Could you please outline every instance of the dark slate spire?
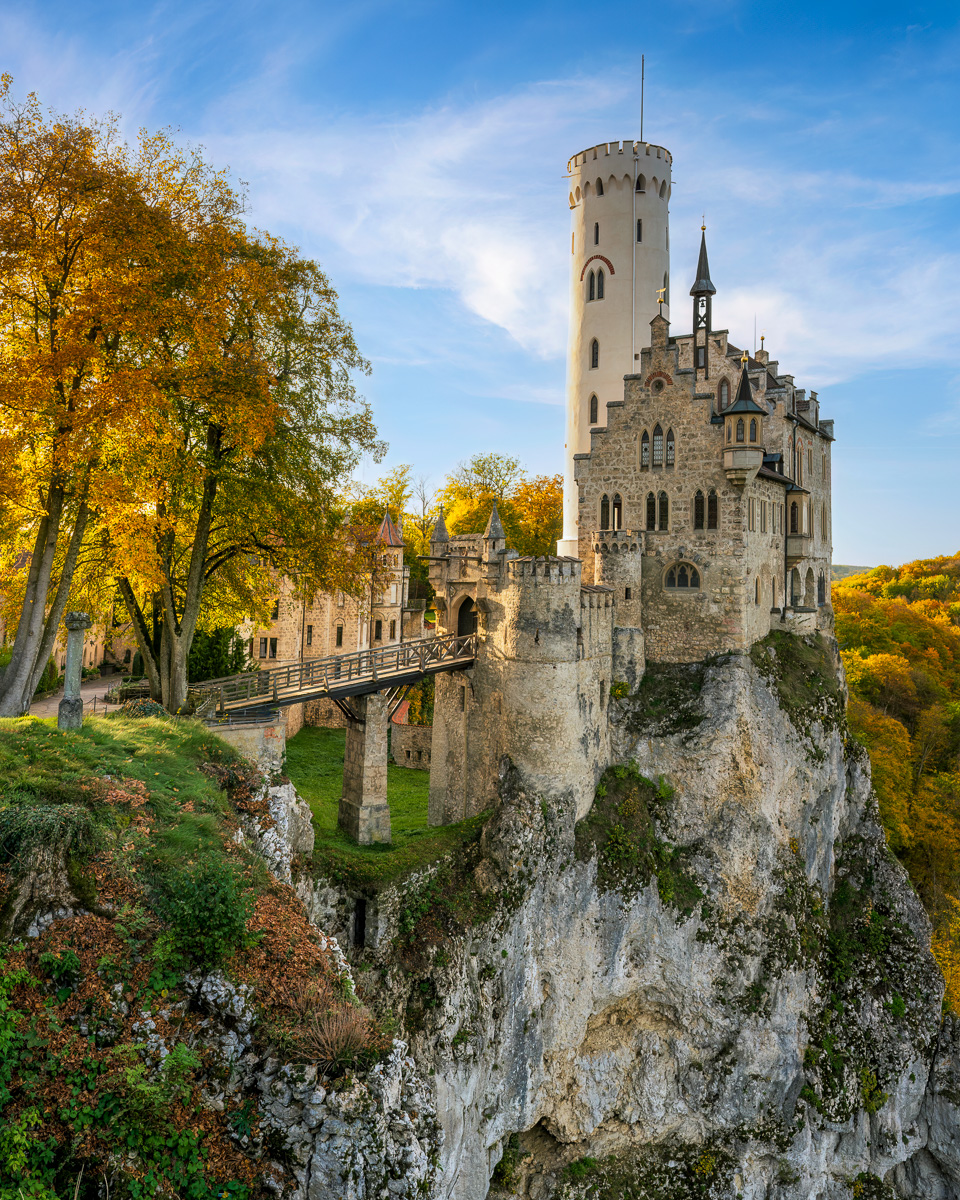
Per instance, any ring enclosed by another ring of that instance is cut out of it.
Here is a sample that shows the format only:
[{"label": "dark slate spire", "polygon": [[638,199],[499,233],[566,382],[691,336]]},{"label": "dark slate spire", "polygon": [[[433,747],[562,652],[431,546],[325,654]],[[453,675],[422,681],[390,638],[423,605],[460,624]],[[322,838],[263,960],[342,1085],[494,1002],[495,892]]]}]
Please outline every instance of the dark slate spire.
[{"label": "dark slate spire", "polygon": [[445,523],[443,509],[441,504],[440,512],[431,536],[431,542],[438,543],[445,543],[449,542],[449,534]]},{"label": "dark slate spire", "polygon": [[705,241],[705,231],[702,226],[701,244],[695,282],[690,291],[691,296],[716,294],[716,289],[710,278],[707,251]]},{"label": "dark slate spire", "polygon": [[483,536],[485,540],[505,540],[505,535],[501,521],[499,517],[496,501],[494,501],[488,522]]}]

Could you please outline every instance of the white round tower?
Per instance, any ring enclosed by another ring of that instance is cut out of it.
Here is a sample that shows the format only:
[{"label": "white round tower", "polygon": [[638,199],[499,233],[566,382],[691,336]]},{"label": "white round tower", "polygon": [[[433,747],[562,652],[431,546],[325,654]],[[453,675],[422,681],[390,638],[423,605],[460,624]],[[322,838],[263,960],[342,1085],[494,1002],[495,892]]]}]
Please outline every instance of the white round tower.
[{"label": "white round tower", "polygon": [[590,451],[590,428],[605,424],[606,403],[623,398],[623,378],[637,369],[640,351],[650,340],[649,323],[659,310],[658,297],[663,294],[663,315],[669,319],[669,246],[668,207],[671,188],[671,155],[665,148],[642,142],[625,141],[601,144],[578,154],[568,162],[569,198],[572,215],[570,328],[568,354],[563,530],[557,553],[578,557],[578,489],[574,479],[574,455]]}]

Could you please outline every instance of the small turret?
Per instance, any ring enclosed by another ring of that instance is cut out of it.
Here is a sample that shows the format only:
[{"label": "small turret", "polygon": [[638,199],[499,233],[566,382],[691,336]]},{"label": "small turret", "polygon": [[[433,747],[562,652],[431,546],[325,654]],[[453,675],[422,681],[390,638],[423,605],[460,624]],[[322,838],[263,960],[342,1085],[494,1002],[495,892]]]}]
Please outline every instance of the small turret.
[{"label": "small turret", "polygon": [[709,378],[709,358],[707,341],[712,328],[712,298],[717,292],[710,278],[708,259],[705,241],[705,226],[701,226],[701,244],[695,281],[689,293],[693,298],[693,319],[694,365],[697,371],[697,380]]},{"label": "small turret", "polygon": [[734,403],[723,411],[725,425],[723,459],[724,471],[732,485],[741,490],[754,479],[763,462],[764,455],[763,434],[763,420],[767,412],[754,399],[747,369],[748,357],[744,351],[740,378]]}]

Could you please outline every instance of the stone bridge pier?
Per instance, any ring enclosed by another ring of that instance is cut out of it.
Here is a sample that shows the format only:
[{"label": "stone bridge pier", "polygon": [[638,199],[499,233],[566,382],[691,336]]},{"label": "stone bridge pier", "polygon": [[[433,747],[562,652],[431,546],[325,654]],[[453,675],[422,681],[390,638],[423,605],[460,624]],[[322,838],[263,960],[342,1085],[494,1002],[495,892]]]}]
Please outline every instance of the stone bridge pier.
[{"label": "stone bridge pier", "polygon": [[387,798],[387,774],[389,693],[383,692],[354,698],[352,706],[359,719],[348,718],[344,759],[342,796],[339,803],[338,825],[361,845],[388,843],[392,840],[390,814]]}]

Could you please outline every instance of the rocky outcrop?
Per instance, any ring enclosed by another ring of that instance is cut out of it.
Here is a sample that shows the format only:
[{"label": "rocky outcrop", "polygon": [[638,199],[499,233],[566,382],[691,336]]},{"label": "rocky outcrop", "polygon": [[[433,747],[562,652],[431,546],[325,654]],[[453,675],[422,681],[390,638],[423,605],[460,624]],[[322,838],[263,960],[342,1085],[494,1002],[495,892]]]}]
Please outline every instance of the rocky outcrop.
[{"label": "rocky outcrop", "polygon": [[[736,1196],[746,1200],[808,1200],[859,1195],[958,1196],[954,1035],[940,1029],[942,981],[927,948],[929,924],[902,870],[886,851],[863,751],[845,739],[841,695],[835,682],[790,693],[775,664],[735,655],[700,670],[687,695],[654,719],[626,699],[614,720],[617,769],[606,779],[592,813],[579,824],[561,780],[550,794],[533,793],[507,764],[501,777],[501,802],[459,879],[416,878],[381,898],[377,946],[362,950],[368,990],[401,1017],[413,1059],[432,1080],[444,1138],[438,1196],[458,1200],[492,1197]],[[478,898],[458,923],[448,915],[471,889]]]}]

